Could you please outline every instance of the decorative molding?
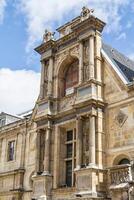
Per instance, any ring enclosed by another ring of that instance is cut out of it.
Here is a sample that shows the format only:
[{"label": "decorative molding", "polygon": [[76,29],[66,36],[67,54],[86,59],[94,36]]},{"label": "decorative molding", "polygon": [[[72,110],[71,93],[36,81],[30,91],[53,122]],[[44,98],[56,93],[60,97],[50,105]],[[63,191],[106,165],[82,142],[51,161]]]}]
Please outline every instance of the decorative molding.
[{"label": "decorative molding", "polygon": [[122,127],[126,121],[128,117],[124,112],[120,110],[116,117],[115,118],[116,121],[120,127]]}]

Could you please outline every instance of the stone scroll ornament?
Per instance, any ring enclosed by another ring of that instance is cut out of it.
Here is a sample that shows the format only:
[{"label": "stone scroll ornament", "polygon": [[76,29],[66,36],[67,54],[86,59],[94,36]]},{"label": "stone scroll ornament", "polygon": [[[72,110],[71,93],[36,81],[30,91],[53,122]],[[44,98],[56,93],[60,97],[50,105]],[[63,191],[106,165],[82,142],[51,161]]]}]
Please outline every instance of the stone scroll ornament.
[{"label": "stone scroll ornament", "polygon": [[124,112],[120,110],[118,114],[115,118],[116,121],[120,127],[122,127],[127,119],[128,117]]}]

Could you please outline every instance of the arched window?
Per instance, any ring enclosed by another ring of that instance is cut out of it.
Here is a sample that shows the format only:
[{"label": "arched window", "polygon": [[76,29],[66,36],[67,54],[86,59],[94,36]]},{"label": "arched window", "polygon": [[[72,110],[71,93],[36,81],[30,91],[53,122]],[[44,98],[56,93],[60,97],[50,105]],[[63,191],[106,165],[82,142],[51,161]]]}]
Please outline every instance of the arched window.
[{"label": "arched window", "polygon": [[125,159],[120,160],[118,164],[118,165],[129,164],[130,164],[130,162],[127,158],[123,158]]},{"label": "arched window", "polygon": [[74,61],[76,62],[71,63],[68,67],[65,73],[65,94],[67,94],[67,90],[70,90],[68,89],[75,87],[73,86],[77,85],[78,81],[78,61]]}]

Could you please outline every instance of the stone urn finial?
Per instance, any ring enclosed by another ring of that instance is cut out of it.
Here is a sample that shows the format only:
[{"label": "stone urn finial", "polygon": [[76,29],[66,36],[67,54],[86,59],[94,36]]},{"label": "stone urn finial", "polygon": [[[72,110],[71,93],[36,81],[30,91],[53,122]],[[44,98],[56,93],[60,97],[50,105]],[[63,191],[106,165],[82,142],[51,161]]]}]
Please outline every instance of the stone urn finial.
[{"label": "stone urn finial", "polygon": [[91,15],[93,14],[94,10],[92,9],[90,9],[84,6],[82,9],[81,14],[81,19],[82,21],[86,19]]},{"label": "stone urn finial", "polygon": [[54,36],[55,32],[51,32],[46,29],[44,34],[43,37],[43,42],[48,42],[50,40],[54,40]]}]

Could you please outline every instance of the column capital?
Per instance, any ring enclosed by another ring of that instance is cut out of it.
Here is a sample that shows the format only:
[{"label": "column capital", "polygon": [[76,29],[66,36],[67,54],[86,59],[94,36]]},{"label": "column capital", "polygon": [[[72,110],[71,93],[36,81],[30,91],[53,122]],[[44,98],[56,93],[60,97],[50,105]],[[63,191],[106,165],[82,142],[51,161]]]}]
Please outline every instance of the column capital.
[{"label": "column capital", "polygon": [[95,108],[91,108],[90,115],[91,116],[92,116],[96,117],[97,115],[97,110]]},{"label": "column capital", "polygon": [[38,129],[36,131],[38,135],[41,131],[41,129]]},{"label": "column capital", "polygon": [[78,40],[81,41],[83,41],[89,39],[90,36],[94,36],[95,38],[95,32],[93,31],[91,31],[89,32],[79,36]]},{"label": "column capital", "polygon": [[95,33],[90,33],[89,38],[91,37],[95,37]]},{"label": "column capital", "polygon": [[81,115],[77,115],[76,118],[76,120],[83,120],[83,116]]}]

